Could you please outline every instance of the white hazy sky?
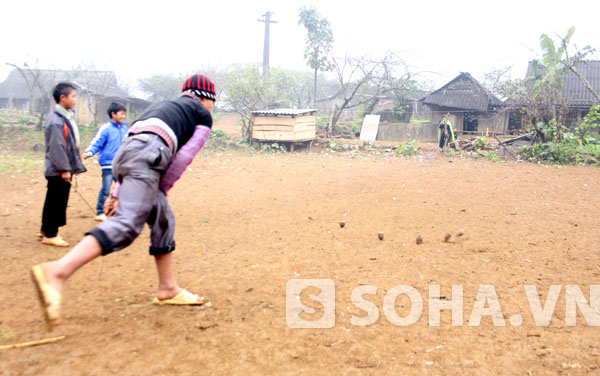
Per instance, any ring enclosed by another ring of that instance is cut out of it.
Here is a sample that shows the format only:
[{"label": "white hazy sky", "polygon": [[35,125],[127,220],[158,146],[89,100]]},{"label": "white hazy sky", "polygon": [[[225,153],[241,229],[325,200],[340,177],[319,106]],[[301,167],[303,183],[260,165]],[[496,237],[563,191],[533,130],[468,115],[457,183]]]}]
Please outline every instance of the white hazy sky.
[{"label": "white hazy sky", "polygon": [[599,2],[590,0],[546,1],[509,0],[499,1],[434,0],[396,1],[329,1],[280,0],[220,1],[179,0],[163,1],[114,0],[92,1],[13,0],[0,2],[0,81],[12,70],[5,63],[24,64],[40,68],[69,69],[81,63],[95,65],[97,69],[116,71],[120,80],[133,87],[138,78],[157,73],[187,73],[207,65],[224,66],[231,63],[262,62],[264,24],[256,21],[267,11],[274,12],[273,19],[279,22],[271,25],[270,64],[284,68],[308,70],[303,60],[305,29],[298,24],[298,11],[301,5],[315,5],[321,14],[330,20],[335,40],[334,47],[336,54],[381,55],[387,50],[399,51],[414,71],[436,72],[423,76],[440,85],[462,72],[468,72],[478,78],[492,69],[511,65],[513,78],[524,76],[527,62],[536,56],[524,45],[539,51],[539,37],[543,33],[564,35],[570,26],[576,26],[573,42],[580,47],[587,45],[600,49]]}]

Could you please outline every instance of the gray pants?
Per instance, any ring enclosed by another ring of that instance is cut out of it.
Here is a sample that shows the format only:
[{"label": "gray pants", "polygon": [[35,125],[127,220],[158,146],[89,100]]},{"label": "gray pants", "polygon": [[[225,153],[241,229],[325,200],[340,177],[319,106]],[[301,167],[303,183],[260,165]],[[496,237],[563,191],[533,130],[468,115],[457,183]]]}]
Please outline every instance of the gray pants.
[{"label": "gray pants", "polygon": [[120,250],[130,245],[141,232],[145,222],[149,225],[151,232],[150,255],[156,255],[169,253],[175,249],[174,235],[175,227],[175,218],[164,193],[159,190],[159,182],[162,175],[171,161],[172,155],[171,151],[159,136],[148,133],[128,137],[123,142],[113,161],[112,170],[115,178],[120,184],[119,200],[115,215],[91,230],[87,234],[94,236],[101,245],[103,255]]}]

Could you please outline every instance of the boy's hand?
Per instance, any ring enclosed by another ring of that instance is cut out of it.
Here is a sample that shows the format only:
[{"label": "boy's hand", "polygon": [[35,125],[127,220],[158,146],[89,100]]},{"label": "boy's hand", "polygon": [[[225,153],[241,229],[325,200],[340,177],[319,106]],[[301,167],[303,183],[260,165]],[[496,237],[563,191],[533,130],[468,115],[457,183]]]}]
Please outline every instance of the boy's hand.
[{"label": "boy's hand", "polygon": [[87,159],[93,156],[92,155],[90,152],[86,152],[84,153],[83,153],[82,157],[85,159]]},{"label": "boy's hand", "polygon": [[118,204],[118,198],[111,196],[105,201],[103,208],[103,211],[106,216],[111,217],[109,216],[114,216],[116,208]]},{"label": "boy's hand", "polygon": [[70,171],[62,171],[64,172],[59,172],[59,174],[64,181],[70,183],[71,181],[71,176],[72,178]]}]

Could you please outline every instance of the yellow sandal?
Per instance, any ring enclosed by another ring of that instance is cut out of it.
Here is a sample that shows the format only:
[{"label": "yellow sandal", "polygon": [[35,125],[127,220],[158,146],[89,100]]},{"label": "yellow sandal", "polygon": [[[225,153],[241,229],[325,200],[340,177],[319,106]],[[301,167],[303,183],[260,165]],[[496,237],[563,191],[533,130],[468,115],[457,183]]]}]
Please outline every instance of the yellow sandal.
[{"label": "yellow sandal", "polygon": [[161,300],[155,297],[153,303],[153,304],[158,305],[205,305],[210,306],[210,302],[204,297],[193,294],[188,291],[184,289],[179,294],[174,297],[169,299]]},{"label": "yellow sandal", "polygon": [[60,306],[62,298],[61,293],[55,288],[49,284],[46,278],[43,266],[40,264],[31,268],[31,277],[37,292],[42,311],[49,328],[60,325]]},{"label": "yellow sandal", "polygon": [[67,241],[66,241],[59,235],[56,236],[52,238],[43,237],[42,242],[43,244],[55,246],[60,247],[66,247],[70,245]]}]

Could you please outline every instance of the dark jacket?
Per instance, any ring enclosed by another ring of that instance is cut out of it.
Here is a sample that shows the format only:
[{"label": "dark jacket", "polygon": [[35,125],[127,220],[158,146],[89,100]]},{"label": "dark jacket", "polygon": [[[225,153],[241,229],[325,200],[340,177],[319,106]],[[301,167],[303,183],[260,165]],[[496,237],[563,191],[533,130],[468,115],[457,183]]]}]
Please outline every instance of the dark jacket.
[{"label": "dark jacket", "polygon": [[196,126],[201,125],[212,128],[212,119],[211,115],[199,101],[187,96],[181,96],[174,100],[163,101],[155,103],[148,107],[140,117],[135,121],[142,121],[151,118],[157,118],[165,122],[173,131],[177,139],[178,149],[182,147],[191,137],[194,133]]},{"label": "dark jacket", "polygon": [[61,114],[54,108],[48,116],[44,127],[46,152],[44,166],[44,175],[48,177],[57,176],[59,172],[69,171],[73,175],[87,171],[82,162],[76,142],[71,123]]}]

